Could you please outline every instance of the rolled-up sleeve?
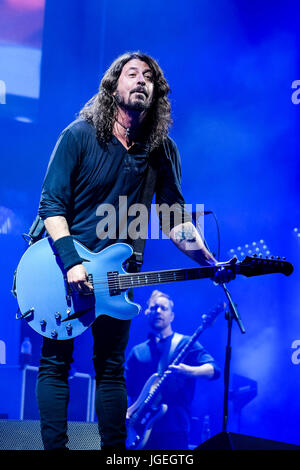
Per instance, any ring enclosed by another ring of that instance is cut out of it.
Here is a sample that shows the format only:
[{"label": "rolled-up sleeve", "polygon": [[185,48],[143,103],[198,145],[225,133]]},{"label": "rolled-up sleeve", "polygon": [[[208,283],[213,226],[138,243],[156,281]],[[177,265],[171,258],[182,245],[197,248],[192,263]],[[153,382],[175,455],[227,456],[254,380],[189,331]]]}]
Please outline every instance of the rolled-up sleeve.
[{"label": "rolled-up sleeve", "polygon": [[65,129],[60,135],[59,138],[51,155],[43,185],[39,207],[39,215],[44,221],[47,217],[56,216],[63,216],[67,218],[72,206],[72,194],[77,172],[80,153],[79,146],[75,137],[69,129]]},{"label": "rolled-up sleeve", "polygon": [[191,349],[189,356],[189,360],[191,365],[199,365],[210,364],[213,366],[214,370],[214,375],[210,378],[212,379],[216,379],[220,377],[221,371],[219,366],[215,360],[209,352],[197,341],[196,342]]}]

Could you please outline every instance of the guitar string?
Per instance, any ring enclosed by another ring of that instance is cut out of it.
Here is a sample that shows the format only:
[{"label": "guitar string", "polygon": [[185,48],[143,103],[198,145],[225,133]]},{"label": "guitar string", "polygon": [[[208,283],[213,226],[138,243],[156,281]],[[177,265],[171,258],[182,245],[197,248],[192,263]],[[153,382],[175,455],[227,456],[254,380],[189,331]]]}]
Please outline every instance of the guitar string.
[{"label": "guitar string", "polygon": [[[132,287],[144,287],[148,285],[151,285],[161,283],[165,283],[174,282],[174,278],[168,278],[159,281],[155,280],[151,282],[136,284],[134,286],[130,283],[122,283],[121,287],[120,285],[117,281],[115,282],[108,282],[96,283],[97,285],[93,290],[101,293],[102,290],[107,296],[107,292],[108,294],[110,290],[127,290]],[[100,285],[98,284],[102,284],[102,286]],[[95,285],[95,283],[92,284]],[[180,279],[183,280],[185,279]],[[176,280],[179,281],[181,280]]]},{"label": "guitar string", "polygon": [[[157,276],[164,279],[169,279],[167,278],[173,279],[177,277],[182,278],[187,278],[186,272],[165,272],[163,273],[156,272],[152,273],[134,273],[118,274],[117,279],[113,278],[108,280],[107,273],[100,277],[93,277],[93,284],[100,283],[109,282],[114,283],[112,282],[119,283],[120,280],[122,283],[127,282],[132,283],[132,281],[143,279],[157,279]],[[207,268],[208,271],[213,269],[213,267],[203,267],[206,269]],[[194,268],[196,269],[195,274],[197,275],[198,268]],[[192,275],[189,279],[193,279]],[[193,272],[189,273],[193,275]]]},{"label": "guitar string", "polygon": [[173,278],[184,278],[188,277],[184,274],[182,273],[180,274],[176,274],[160,275],[151,275],[147,274],[147,275],[142,274],[138,276],[131,276],[129,275],[125,277],[119,277],[119,275],[117,279],[109,279],[105,276],[102,277],[104,278],[98,278],[92,279],[93,284],[94,283],[102,283],[107,282],[114,283],[134,282],[138,281],[142,279],[157,279],[162,278],[160,279]]},{"label": "guitar string", "polygon": [[[172,277],[167,277],[169,278],[164,278],[159,281],[156,279],[149,280],[149,278],[147,282],[144,281],[139,283],[135,283],[134,286],[133,286],[131,282],[122,282],[121,284],[117,281],[108,282],[108,281],[105,282],[101,282],[93,283],[94,287],[95,286],[94,290],[98,291],[98,292],[102,290],[108,292],[106,291],[113,290],[124,290],[128,289],[132,287],[141,287],[160,283],[165,283],[174,282],[174,278]],[[177,279],[177,281],[183,280],[185,279]]]},{"label": "guitar string", "polygon": [[[180,279],[186,279],[185,272],[162,272],[164,273],[156,272],[151,273],[122,273],[117,275],[117,279],[113,278],[114,279],[108,279],[106,274],[101,275],[103,276],[93,278],[93,284],[106,283],[112,283],[119,284],[119,282],[124,283],[128,282],[130,286],[131,283],[137,279],[138,281],[140,280],[144,281],[145,279],[150,280],[157,279],[157,275],[160,277],[159,282],[163,279],[169,279],[173,280],[175,276],[176,277],[180,277]],[[195,270],[195,275],[199,269],[203,270],[203,269],[208,271],[216,269],[218,268],[213,266],[211,267],[207,267],[191,268]],[[244,264],[243,267],[247,268],[252,266],[251,262],[250,264]],[[193,280],[196,279],[192,276],[187,279],[189,280]],[[193,274],[193,271],[190,273]]]},{"label": "guitar string", "polygon": [[129,282],[142,279],[151,279],[164,278],[162,279],[169,278],[187,278],[186,273],[166,273],[162,274],[160,273],[156,274],[156,273],[151,274],[145,273],[131,275],[132,274],[122,275],[118,275],[116,280],[116,278],[115,278],[107,279],[109,278],[105,275],[101,277],[94,278],[91,280],[95,283],[108,282]]},{"label": "guitar string", "polygon": [[[96,283],[111,282],[134,282],[139,282],[139,280],[143,279],[163,279],[168,278],[172,279],[177,278],[186,278],[188,277],[184,274],[183,273],[179,274],[157,275],[149,275],[129,276],[126,279],[125,277],[121,278],[108,280],[107,277],[93,279],[92,282]],[[193,279],[193,276],[190,276],[189,279]],[[199,276],[195,276],[196,279]]]},{"label": "guitar string", "polygon": [[[118,275],[118,279],[107,279],[107,274],[105,274],[101,277],[94,278],[92,282],[98,291],[103,290],[115,289],[118,290],[128,289],[131,287],[135,287],[146,286],[149,284],[155,284],[165,283],[184,280],[194,280],[199,278],[197,277],[186,277],[184,272],[176,273],[172,273],[127,273]],[[244,264],[244,267],[251,266],[251,264],[248,265]],[[214,267],[204,267],[210,270],[210,269]],[[119,276],[124,276],[124,278],[120,278]],[[156,278],[160,275],[160,279]],[[195,268],[196,270],[199,268]],[[125,275],[127,278],[126,280]]]},{"label": "guitar string", "polygon": [[[105,284],[114,287],[122,287],[126,288],[133,287],[133,285],[137,287],[142,284],[145,286],[149,284],[158,284],[167,282],[171,282],[185,280],[192,280],[199,279],[198,275],[194,276],[187,276],[185,272],[176,273],[152,274],[136,274],[131,277],[131,274],[123,275],[123,278],[119,277],[119,275],[117,279],[107,279],[104,275],[103,280],[97,280],[101,278],[92,279],[93,285]],[[211,270],[210,266],[208,269]]]},{"label": "guitar string", "polygon": [[152,283],[159,283],[176,281],[185,280],[194,280],[199,277],[192,278],[194,277],[186,277],[185,275],[177,276],[171,275],[160,277],[159,279],[155,276],[147,276],[141,276],[131,279],[112,280],[94,281],[91,283],[94,285],[107,285],[111,287],[127,287],[125,286],[131,287],[134,285],[137,287],[142,284],[145,285]]},{"label": "guitar string", "polygon": [[[166,273],[162,274],[154,273],[150,274],[136,273],[131,273],[118,275],[118,278],[119,279],[107,279],[107,275],[93,279],[92,283],[99,290],[101,285],[107,288],[116,289],[127,289],[134,286],[134,287],[145,286],[149,284],[156,284],[165,283],[184,280],[194,280],[199,278],[197,277],[187,277],[185,273],[179,272],[181,273]],[[119,276],[125,276],[128,278],[120,278]],[[212,267],[208,267],[209,271]],[[161,276],[158,280],[157,276]]]}]

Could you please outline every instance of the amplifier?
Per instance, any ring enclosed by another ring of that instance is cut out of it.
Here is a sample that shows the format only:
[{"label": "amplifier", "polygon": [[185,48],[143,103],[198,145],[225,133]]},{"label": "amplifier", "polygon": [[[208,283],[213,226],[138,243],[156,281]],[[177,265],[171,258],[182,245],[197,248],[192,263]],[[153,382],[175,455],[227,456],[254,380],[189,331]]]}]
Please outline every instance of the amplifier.
[{"label": "amplifier", "polygon": [[[37,366],[26,365],[23,369],[18,366],[14,366],[0,365],[0,417],[5,418],[19,420],[39,420],[39,413],[35,393],[38,370]],[[76,372],[69,377],[70,399],[68,409],[68,419],[77,422],[83,421],[88,422],[92,421],[93,405],[92,400],[94,393],[94,382],[90,374]]]}]

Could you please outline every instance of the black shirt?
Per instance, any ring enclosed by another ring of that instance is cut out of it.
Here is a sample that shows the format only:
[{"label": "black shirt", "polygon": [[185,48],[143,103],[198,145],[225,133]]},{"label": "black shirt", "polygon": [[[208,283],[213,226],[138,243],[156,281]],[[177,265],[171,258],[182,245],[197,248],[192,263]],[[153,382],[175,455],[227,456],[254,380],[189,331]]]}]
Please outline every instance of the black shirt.
[{"label": "black shirt", "polygon": [[[160,432],[175,432],[182,431],[188,432],[189,428],[189,423],[190,407],[194,394],[196,382],[196,378],[174,373],[172,373],[166,380],[162,388],[162,393],[163,403],[168,403],[168,410],[166,414],[158,423],[158,428]],[[135,401],[139,395],[148,378],[160,368],[160,361],[165,352],[170,350],[171,343],[173,335],[156,342],[154,336],[142,343],[133,347],[128,356],[126,363],[126,385],[131,404]],[[197,340],[191,347],[187,355],[182,362],[188,365],[195,366],[199,366],[208,363],[212,364],[214,368],[213,380],[220,376],[220,369],[214,359]],[[190,336],[183,336],[178,343],[172,355],[172,361],[189,340]],[[166,356],[167,361],[165,364],[170,362]]]},{"label": "black shirt", "polygon": [[[52,153],[43,185],[39,209],[39,214],[42,219],[53,216],[64,216],[67,220],[71,234],[88,248],[93,251],[99,251],[114,242],[127,240],[127,227],[130,221],[130,216],[124,221],[124,215],[129,207],[139,202],[144,181],[149,158],[148,146],[144,143],[137,143],[127,150],[116,137],[112,137],[111,141],[101,144],[97,139],[95,129],[93,125],[82,119],[78,119],[70,124],[61,134]],[[181,170],[180,157],[176,145],[172,139],[167,138],[167,153],[164,145],[156,150],[159,157],[159,166],[156,187],[156,204],[179,204],[180,208],[185,206],[181,190]],[[104,220],[113,223],[109,226],[112,230],[109,237],[104,237],[109,225],[101,224]],[[119,209],[119,204],[127,201],[127,208]],[[115,212],[104,212],[105,207],[113,207]],[[111,236],[115,232],[115,239]]]}]

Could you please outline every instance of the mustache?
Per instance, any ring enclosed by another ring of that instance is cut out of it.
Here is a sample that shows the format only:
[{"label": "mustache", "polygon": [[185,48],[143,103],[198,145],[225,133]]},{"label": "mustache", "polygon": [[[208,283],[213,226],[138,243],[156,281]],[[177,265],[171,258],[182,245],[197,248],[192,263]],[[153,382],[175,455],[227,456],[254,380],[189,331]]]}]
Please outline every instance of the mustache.
[{"label": "mustache", "polygon": [[136,92],[138,92],[143,93],[147,98],[148,96],[148,94],[144,88],[140,86],[141,87],[137,87],[130,92],[132,94]]}]

